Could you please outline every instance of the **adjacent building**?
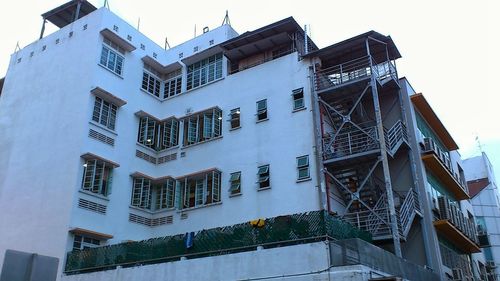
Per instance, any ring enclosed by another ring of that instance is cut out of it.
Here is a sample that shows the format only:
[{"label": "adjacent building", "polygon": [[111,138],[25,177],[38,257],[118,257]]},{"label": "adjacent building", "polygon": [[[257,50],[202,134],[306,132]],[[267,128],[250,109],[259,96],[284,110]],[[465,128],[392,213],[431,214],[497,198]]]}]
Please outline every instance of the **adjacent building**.
[{"label": "adjacent building", "polygon": [[62,280],[127,280],[172,278],[176,280],[266,279],[303,280],[402,278],[413,280],[471,280],[481,274],[478,260],[472,254],[480,251],[473,210],[458,147],[423,95],[414,91],[406,78],[399,78],[395,61],[402,57],[392,39],[373,30],[319,50],[296,21],[291,17],[240,35],[227,23],[172,48],[164,49],[104,7],[97,9],[85,0],[74,0],[41,16],[61,29],[40,39],[12,55],[0,102],[0,174],[0,230],[0,261],[7,248],[59,258],[58,278]]},{"label": "adjacent building", "polygon": [[480,156],[469,158],[464,161],[465,174],[472,199],[472,203],[478,226],[478,235],[480,244],[484,247],[483,250],[484,259],[486,262],[481,265],[481,274],[489,280],[497,280],[499,273],[498,269],[500,253],[499,233],[500,217],[500,204],[498,188],[496,182],[491,163],[486,155],[483,151]]}]

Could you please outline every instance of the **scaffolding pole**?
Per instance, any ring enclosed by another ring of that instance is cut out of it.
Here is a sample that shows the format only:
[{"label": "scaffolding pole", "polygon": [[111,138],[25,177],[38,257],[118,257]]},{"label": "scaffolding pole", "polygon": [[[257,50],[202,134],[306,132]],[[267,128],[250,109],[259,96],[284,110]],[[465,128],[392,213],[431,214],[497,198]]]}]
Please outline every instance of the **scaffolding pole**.
[{"label": "scaffolding pole", "polygon": [[[382,119],[376,80],[375,75],[372,71],[370,80],[377,127],[378,131],[380,147],[380,157],[383,167],[384,178],[390,217],[390,222],[395,256],[402,257],[398,226],[398,221],[396,213],[391,180],[384,135],[385,135]],[[365,41],[367,54],[370,59],[370,66],[372,70],[374,68],[369,45],[369,37]]]}]

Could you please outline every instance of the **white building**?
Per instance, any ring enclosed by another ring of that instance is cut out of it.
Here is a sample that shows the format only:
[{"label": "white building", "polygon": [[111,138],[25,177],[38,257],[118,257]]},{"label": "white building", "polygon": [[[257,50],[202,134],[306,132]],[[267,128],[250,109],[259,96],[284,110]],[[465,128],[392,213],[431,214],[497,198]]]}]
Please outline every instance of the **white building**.
[{"label": "white building", "polygon": [[[320,280],[314,278],[345,278],[349,280],[365,280],[382,276],[399,276],[407,279],[444,280],[447,272],[450,276],[457,265],[445,266],[433,217],[432,192],[422,165],[420,143],[413,105],[422,103],[411,98],[415,93],[407,81],[398,79],[394,61],[401,57],[391,37],[371,31],[319,50],[292,17],[240,35],[226,23],[167,51],[105,8],[97,9],[84,0],[75,0],[42,15],[61,29],[13,53],[0,98],[0,229],[0,262],[7,248],[59,258],[58,279],[63,280],[125,280],[173,278],[177,280],[195,280],[273,278],[280,275],[285,280]],[[456,195],[455,202],[469,198],[452,171],[458,170],[459,156],[453,156],[457,147],[440,122],[429,107],[423,104],[429,127],[437,126],[437,138],[443,138],[452,168],[437,173]],[[462,215],[460,228],[442,218],[440,228],[459,236],[448,243],[465,243],[464,254],[477,251],[473,218]],[[345,237],[372,240],[374,245]],[[434,156],[431,165],[443,160]],[[464,200],[461,212],[467,215]]]},{"label": "white building", "polygon": [[[465,174],[468,184],[472,200],[473,207],[477,222],[480,227],[479,234],[480,241],[483,247],[482,251],[486,262],[484,270],[484,274],[496,275],[497,279],[499,274],[498,267],[500,263],[500,204],[499,193],[492,167],[487,155],[483,152],[481,155],[464,160]],[[492,275],[487,278],[494,278]]]}]

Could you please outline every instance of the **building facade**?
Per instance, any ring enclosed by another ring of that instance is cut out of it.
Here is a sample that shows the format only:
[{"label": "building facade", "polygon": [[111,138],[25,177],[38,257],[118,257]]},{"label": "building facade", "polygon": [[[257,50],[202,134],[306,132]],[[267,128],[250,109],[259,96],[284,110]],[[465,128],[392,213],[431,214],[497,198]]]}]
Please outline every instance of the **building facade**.
[{"label": "building facade", "polygon": [[[0,101],[0,145],[3,156],[0,160],[0,229],[4,229],[0,241],[0,261],[6,249],[30,252],[59,258],[58,278],[65,280],[130,280],[146,274],[154,280],[168,276],[189,280],[285,277],[290,280],[336,277],[363,280],[387,275],[416,280],[469,280],[480,273],[471,254],[479,251],[475,219],[457,146],[423,96],[415,92],[405,78],[399,79],[395,63],[401,56],[391,37],[371,31],[319,50],[292,17],[240,35],[227,23],[170,49],[164,49],[105,8],[97,9],[85,1],[75,0],[42,15],[61,29],[12,54]],[[385,264],[379,264],[369,252],[388,257]],[[276,265],[273,256],[289,258],[289,263]],[[210,276],[201,273],[222,263]],[[399,264],[398,270],[389,264]]]},{"label": "building facade", "polygon": [[484,247],[482,252],[485,262],[481,267],[481,273],[489,279],[486,280],[497,280],[499,276],[498,266],[500,253],[498,240],[499,238],[498,225],[500,222],[500,203],[498,189],[492,167],[487,155],[483,152],[480,156],[472,157],[464,160],[465,175],[472,199],[472,203],[478,226],[478,233],[480,244]]}]

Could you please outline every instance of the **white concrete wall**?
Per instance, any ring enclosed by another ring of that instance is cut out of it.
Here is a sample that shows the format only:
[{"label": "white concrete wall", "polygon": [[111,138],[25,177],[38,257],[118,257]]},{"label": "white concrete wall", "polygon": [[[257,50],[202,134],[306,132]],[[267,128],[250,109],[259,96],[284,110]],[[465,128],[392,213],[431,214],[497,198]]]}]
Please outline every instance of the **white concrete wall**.
[{"label": "white concrete wall", "polygon": [[62,281],[116,281],[149,280],[153,281],[168,280],[277,280],[305,280],[318,281],[322,280],[359,281],[369,280],[372,272],[373,277],[387,276],[388,275],[362,265],[335,267],[329,269],[328,246],[322,242],[299,245],[218,256],[149,265],[83,274],[63,276]]},{"label": "white concrete wall", "polygon": [[[0,163],[0,229],[10,229],[0,233],[0,262],[7,248],[59,257],[62,268],[66,251],[72,247],[72,237],[67,231],[76,227],[113,235],[112,243],[128,240],[138,240],[239,223],[253,219],[320,209],[314,169],[311,103],[307,61],[299,61],[295,53],[227,77],[224,72],[223,79],[162,102],[141,90],[143,57],[155,53],[164,65],[178,58],[178,52],[193,53],[193,46],[199,46],[202,51],[211,39],[217,44],[235,36],[236,32],[226,25],[202,35],[167,52],[112,13],[103,8],[62,29],[30,45],[13,55],[4,88],[0,105],[0,148],[3,154]],[[132,182],[131,173],[138,171],[154,177],[170,175],[176,177],[213,167],[222,171],[222,204],[187,211],[188,218],[180,221],[180,213],[174,209],[166,213],[174,216],[173,224],[152,228],[128,222]],[[187,148],[172,148],[169,153],[178,152],[178,159],[164,164],[154,165],[135,157],[135,149],[145,149],[136,143],[139,119],[134,114],[141,109],[161,119],[170,116],[183,117],[189,107],[195,112],[214,106],[221,107],[224,116],[222,138]],[[113,173],[113,192],[108,199],[106,216],[77,208],[78,198],[87,198],[80,192],[83,170],[81,155],[87,151],[121,164]],[[118,110],[115,132],[106,132],[115,138],[115,146],[109,146],[88,137],[88,130],[96,126],[89,123],[95,98],[89,91],[97,86],[128,102]],[[120,36],[126,40],[129,34],[136,50],[126,53],[121,78],[99,65],[102,37],[99,32],[105,28],[112,30],[116,24]],[[309,154],[311,180],[297,183],[296,157]],[[271,189],[257,191],[257,166],[270,163]],[[242,196],[229,198],[229,174],[237,171],[242,171]],[[304,87],[306,110],[293,112],[292,89]],[[241,107],[241,129],[229,131],[228,112],[235,107]],[[267,98],[269,121],[256,123],[256,101]],[[183,152],[187,155],[181,158],[179,152]]]},{"label": "white concrete wall", "polygon": [[[12,249],[62,258],[65,254],[71,210],[75,193],[72,187],[79,183],[81,179],[79,172],[80,150],[84,143],[87,124],[87,106],[90,87],[94,72],[94,65],[89,63],[89,55],[98,53],[99,48],[98,39],[100,34],[94,30],[99,26],[100,14],[96,13],[79,20],[13,54],[7,74],[0,104],[0,195],[0,268],[3,262],[5,249]],[[83,30],[84,23],[88,26],[87,30]],[[63,261],[59,260],[62,268]]]}]

